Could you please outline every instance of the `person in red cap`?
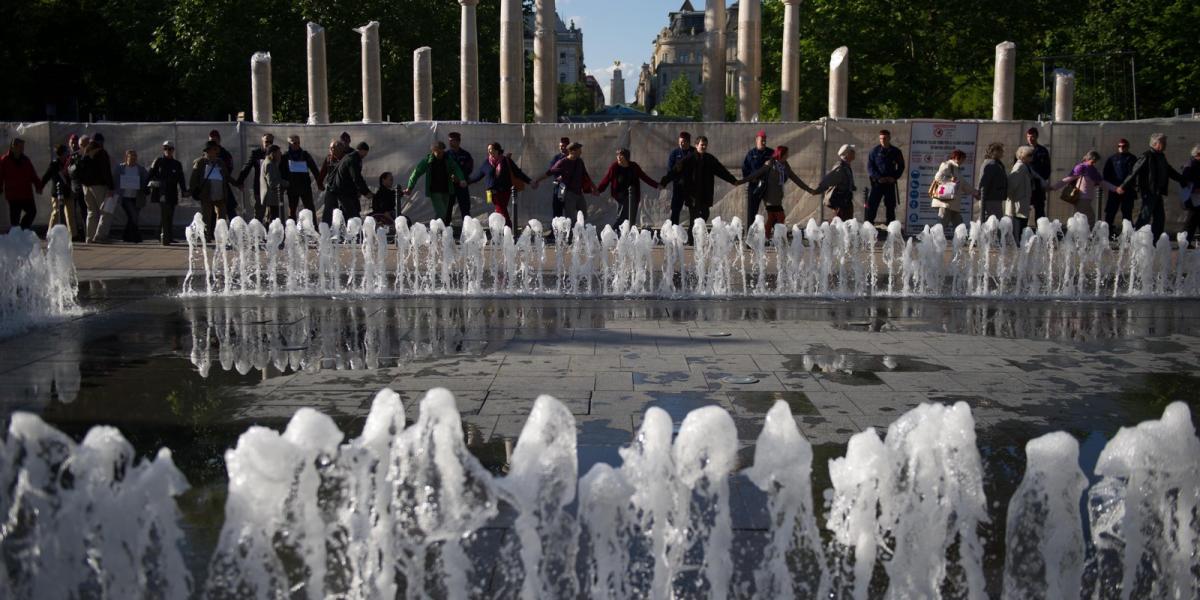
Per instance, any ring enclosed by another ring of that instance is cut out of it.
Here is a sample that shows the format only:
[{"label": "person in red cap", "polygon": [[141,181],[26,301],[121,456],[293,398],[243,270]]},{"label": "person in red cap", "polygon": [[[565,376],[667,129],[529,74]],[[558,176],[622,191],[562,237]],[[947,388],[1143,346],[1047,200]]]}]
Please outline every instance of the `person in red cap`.
[{"label": "person in red cap", "polygon": [[[672,172],[677,164],[696,152],[691,144],[691,134],[686,131],[681,131],[678,136],[677,147],[670,152],[668,159],[668,173]],[[670,221],[675,224],[680,224],[681,213],[688,196],[683,180],[678,180],[673,184],[672,191]]]},{"label": "person in red cap", "polygon": [[24,154],[25,142],[20,138],[14,138],[7,153],[0,157],[0,190],[8,204],[11,225],[27,230],[31,230],[36,213],[34,187],[40,195],[43,189],[43,185],[30,158]]},{"label": "person in red cap", "polygon": [[[742,167],[742,177],[747,180],[750,175],[763,167],[773,156],[774,150],[767,146],[767,134],[765,130],[761,130],[756,134],[755,146],[748,151],[744,159]],[[760,180],[749,182],[748,189],[747,216],[746,224],[747,228],[751,224],[758,213],[766,192],[765,180]]]},{"label": "person in red cap", "polygon": [[767,212],[765,230],[767,237],[771,237],[776,224],[783,225],[786,219],[786,213],[783,206],[783,199],[785,195],[785,185],[789,179],[802,189],[812,194],[816,191],[800,179],[787,162],[789,150],[787,146],[778,146],[773,152],[771,158],[761,167],[747,176],[747,181],[760,183],[764,189],[763,201]]},{"label": "person in red cap", "polygon": [[[1116,186],[1120,186],[1132,171],[1138,157],[1129,151],[1129,141],[1122,137],[1117,143],[1117,153],[1111,156],[1106,160],[1103,170],[1103,176],[1104,180]],[[1105,213],[1105,221],[1109,224],[1110,232],[1114,234],[1118,233],[1115,220],[1117,211],[1121,211],[1122,219],[1133,221],[1135,218],[1134,214],[1135,190],[1127,189],[1122,195],[1114,192],[1108,194],[1104,209]]]}]

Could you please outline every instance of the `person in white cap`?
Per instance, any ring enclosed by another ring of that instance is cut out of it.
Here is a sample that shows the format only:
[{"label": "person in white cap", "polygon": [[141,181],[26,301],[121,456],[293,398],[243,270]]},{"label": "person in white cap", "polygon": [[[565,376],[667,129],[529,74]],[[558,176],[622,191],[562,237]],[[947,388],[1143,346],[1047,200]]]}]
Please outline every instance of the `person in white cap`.
[{"label": "person in white cap", "polygon": [[174,144],[169,140],[162,142],[162,155],[153,161],[148,173],[151,191],[150,202],[160,204],[160,241],[162,245],[170,245],[174,242],[173,231],[173,216],[180,196],[188,197],[182,165],[174,156]]},{"label": "person in white cap", "polygon": [[843,144],[838,151],[839,160],[823,178],[813,193],[821,195],[830,190],[826,204],[833,212],[832,217],[847,221],[854,218],[853,196],[856,189],[853,178],[851,163],[855,160],[856,148],[851,144]]}]

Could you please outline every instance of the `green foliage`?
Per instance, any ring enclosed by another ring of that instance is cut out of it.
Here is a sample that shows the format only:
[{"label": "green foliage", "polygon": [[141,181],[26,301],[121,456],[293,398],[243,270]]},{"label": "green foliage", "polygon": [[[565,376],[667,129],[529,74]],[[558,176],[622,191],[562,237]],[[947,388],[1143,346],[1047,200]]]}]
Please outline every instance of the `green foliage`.
[{"label": "green foliage", "polygon": [[723,105],[725,121],[728,122],[738,122],[738,104],[736,98],[732,96],[725,96]]},{"label": "green foliage", "polygon": [[[411,118],[412,50],[427,45],[433,47],[434,118],[458,119],[459,4],[448,0],[365,0],[353,3],[210,0],[107,0],[38,0],[8,3],[0,27],[0,63],[7,67],[0,103],[0,120],[44,119],[47,105],[56,105],[58,119],[163,120],[220,120],[250,108],[249,59],[254,51],[271,51],[276,120],[296,122],[306,118],[305,22],[312,20],[326,27],[331,119],[348,122],[361,118],[360,37],[352,29],[373,19],[380,21],[384,113],[396,121]],[[814,119],[825,115],[829,54],[841,44],[850,47],[850,116],[882,118],[977,118],[990,116],[994,46],[1005,39],[1017,43],[1016,117],[1030,119],[1047,110],[1040,56],[1136,52],[1139,117],[1167,116],[1200,105],[1200,65],[1194,43],[1196,23],[1200,23],[1200,2],[1183,0],[1084,0],[1067,5],[1049,0],[1019,0],[1003,5],[968,5],[929,0],[882,4],[866,0],[811,0],[800,5],[800,119]],[[498,120],[499,2],[481,2],[477,8],[482,119]],[[778,119],[784,6],[782,0],[763,0],[763,120]],[[1067,62],[1058,66],[1077,69],[1076,118],[1128,118],[1116,90],[1098,88],[1085,68]],[[700,99],[692,93],[667,102],[668,91],[658,109],[662,114],[700,118]],[[1086,66],[1087,70],[1124,68],[1127,58]],[[663,11],[648,4],[641,18],[664,19]],[[533,77],[527,72],[526,89],[529,95]],[[532,97],[527,95],[526,109],[532,115]]]},{"label": "green foliage", "polygon": [[671,82],[662,100],[656,107],[659,115],[692,119],[697,120],[701,119],[701,99],[694,91],[691,84],[686,75],[680,75]]},{"label": "green foliage", "polygon": [[590,89],[583,83],[576,83],[572,84],[558,84],[558,110],[560,115],[585,115],[595,113],[593,95]]}]

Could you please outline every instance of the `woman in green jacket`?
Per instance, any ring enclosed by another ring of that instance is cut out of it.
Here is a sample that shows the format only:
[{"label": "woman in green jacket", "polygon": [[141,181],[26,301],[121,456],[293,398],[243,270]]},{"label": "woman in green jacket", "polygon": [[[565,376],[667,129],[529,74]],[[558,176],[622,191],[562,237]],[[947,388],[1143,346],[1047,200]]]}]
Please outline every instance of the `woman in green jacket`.
[{"label": "woman in green jacket", "polygon": [[458,163],[446,155],[444,142],[437,141],[431,147],[431,152],[422,161],[417,164],[407,183],[406,192],[411,192],[420,178],[425,175],[425,195],[431,200],[434,210],[434,219],[443,219],[446,224],[447,215],[454,186],[466,187],[467,183]]}]

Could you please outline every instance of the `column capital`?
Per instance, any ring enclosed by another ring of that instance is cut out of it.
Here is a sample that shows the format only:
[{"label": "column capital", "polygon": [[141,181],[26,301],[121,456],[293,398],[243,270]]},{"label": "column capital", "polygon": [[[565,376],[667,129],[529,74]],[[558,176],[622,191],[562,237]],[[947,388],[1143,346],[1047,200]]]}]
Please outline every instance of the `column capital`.
[{"label": "column capital", "polygon": [[786,5],[800,5],[802,0],[782,0],[782,2]]},{"label": "column capital", "polygon": [[459,3],[464,7],[474,7],[478,5],[479,0],[459,0]]}]

